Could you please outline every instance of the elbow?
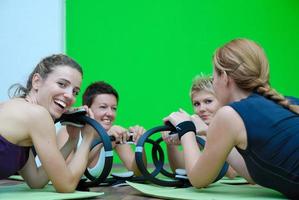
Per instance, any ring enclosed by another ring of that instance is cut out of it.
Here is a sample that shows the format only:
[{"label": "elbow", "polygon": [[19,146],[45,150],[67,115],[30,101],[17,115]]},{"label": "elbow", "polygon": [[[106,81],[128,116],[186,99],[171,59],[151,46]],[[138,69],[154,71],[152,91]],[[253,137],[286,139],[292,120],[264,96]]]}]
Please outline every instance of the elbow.
[{"label": "elbow", "polygon": [[31,189],[41,189],[45,187],[45,184],[46,186],[48,182],[43,182],[45,183],[34,181],[30,181],[32,182],[26,182],[26,183],[29,187]]},{"label": "elbow", "polygon": [[78,182],[77,182],[73,179],[71,179],[71,180],[59,183],[54,184],[53,182],[54,189],[55,187],[56,192],[61,193],[71,193],[75,192],[75,190],[77,186]]},{"label": "elbow", "polygon": [[193,179],[189,178],[189,180],[192,186],[198,189],[203,188],[208,186],[210,184],[205,184],[194,178]]},{"label": "elbow", "polygon": [[75,192],[75,188],[77,187],[71,186],[65,186],[55,187],[54,185],[56,192],[61,193],[71,193]]}]

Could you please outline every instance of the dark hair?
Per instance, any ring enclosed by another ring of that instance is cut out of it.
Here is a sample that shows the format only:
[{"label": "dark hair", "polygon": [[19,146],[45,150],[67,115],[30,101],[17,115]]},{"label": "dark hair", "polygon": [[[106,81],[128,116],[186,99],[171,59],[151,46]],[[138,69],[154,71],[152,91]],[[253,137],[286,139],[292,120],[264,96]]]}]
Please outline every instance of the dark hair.
[{"label": "dark hair", "polygon": [[82,98],[83,105],[87,105],[89,108],[93,102],[94,98],[98,95],[103,94],[111,94],[115,96],[118,103],[119,97],[119,96],[116,90],[109,84],[103,81],[98,81],[89,85],[85,91]]},{"label": "dark hair", "polygon": [[42,78],[46,78],[56,67],[60,65],[63,66],[68,66],[72,68],[77,69],[81,74],[83,77],[83,71],[80,65],[74,60],[68,56],[63,54],[54,54],[43,59],[39,62],[35,68],[31,73],[29,76],[25,87],[18,83],[14,84],[8,89],[9,97],[20,97],[25,98],[28,94],[32,88],[32,79],[34,74],[38,73]]}]

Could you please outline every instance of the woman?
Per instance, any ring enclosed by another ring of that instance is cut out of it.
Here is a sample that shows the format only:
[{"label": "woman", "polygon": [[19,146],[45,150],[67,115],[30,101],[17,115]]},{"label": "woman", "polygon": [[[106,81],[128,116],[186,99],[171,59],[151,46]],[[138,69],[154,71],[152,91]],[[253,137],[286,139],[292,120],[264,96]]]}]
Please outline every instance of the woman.
[{"label": "woman", "polygon": [[[212,78],[205,76],[197,76],[193,81],[191,88],[190,94],[191,100],[193,106],[193,110],[195,114],[191,116],[193,120],[200,123],[202,121],[204,122],[203,126],[202,131],[198,132],[198,134],[206,136],[206,131],[209,125],[217,110],[221,107],[218,101],[215,96],[215,91],[214,93]],[[164,133],[163,138],[167,145],[167,150],[169,161],[170,166],[173,171],[177,169],[185,168],[183,152],[179,150],[177,145],[180,145],[178,138],[174,136],[168,136],[168,134]],[[236,174],[235,170],[230,167],[225,175],[230,178],[235,178]]]},{"label": "woman", "polygon": [[[186,168],[188,176],[193,186],[200,188],[205,187],[211,183],[217,175],[225,160],[230,156],[229,163],[236,171],[250,182],[279,191],[288,197],[294,199],[299,197],[299,115],[299,108],[290,101],[270,87],[269,80],[269,70],[268,61],[262,48],[254,42],[246,39],[237,39],[228,43],[216,50],[213,59],[214,68],[213,75],[213,82],[216,95],[221,104],[226,105],[218,110],[209,127],[207,134],[207,140],[205,148],[203,152],[198,151],[198,147],[195,140],[195,127],[190,117],[184,111],[174,112],[163,120],[170,121],[178,130],[182,129],[179,133],[184,150]],[[234,152],[230,153],[235,146],[238,152]],[[238,155],[241,155],[245,162],[242,161]]]},{"label": "woman", "polygon": [[[103,81],[99,81],[91,84],[88,86],[83,95],[83,105],[87,106],[91,109],[94,114],[95,119],[100,123],[110,136],[114,136],[116,140],[113,143],[113,148],[114,148],[127,169],[134,172],[135,175],[141,175],[135,161],[135,155],[127,141],[129,138],[130,133],[134,142],[137,142],[139,138],[145,131],[143,127],[136,125],[127,129],[113,124],[115,120],[118,103],[119,96],[116,90],[109,84]],[[102,145],[97,145],[99,146],[94,148],[90,155],[90,173],[96,176],[100,173],[103,167],[104,161],[104,157],[103,153],[99,155],[101,151]],[[67,141],[68,135],[66,129],[62,128],[59,132],[58,137],[58,141],[60,147]]]},{"label": "woman", "polygon": [[[64,159],[75,145],[77,138],[80,129],[69,127],[69,140],[60,152],[57,146],[54,120],[58,118],[72,106],[80,89],[82,78],[82,70],[78,63],[66,55],[59,54],[50,56],[43,59],[29,76],[26,87],[20,86],[15,91],[15,97],[7,101],[0,104],[0,179],[6,178],[18,172],[24,179],[31,188],[42,188],[51,180],[57,192],[74,192],[75,189],[86,167],[88,159],[89,147],[93,139],[94,130],[87,125],[82,128],[83,136],[83,142],[71,161],[67,164]],[[35,163],[33,153],[29,150],[33,145],[41,161],[42,166],[38,168]],[[91,112],[86,106],[85,108],[89,116],[93,117]]]}]

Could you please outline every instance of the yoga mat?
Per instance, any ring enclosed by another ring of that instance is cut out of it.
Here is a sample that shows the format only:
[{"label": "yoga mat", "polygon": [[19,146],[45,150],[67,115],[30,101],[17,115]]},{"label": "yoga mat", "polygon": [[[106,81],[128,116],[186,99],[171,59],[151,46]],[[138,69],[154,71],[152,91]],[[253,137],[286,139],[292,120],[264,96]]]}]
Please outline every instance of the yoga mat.
[{"label": "yoga mat", "polygon": [[73,193],[59,193],[55,192],[55,190],[53,186],[49,185],[42,189],[31,189],[25,184],[19,184],[15,185],[5,186],[0,186],[0,200],[42,200],[48,200],[69,199],[78,199],[95,197],[105,194],[102,192],[84,192],[76,191]]},{"label": "yoga mat", "polygon": [[173,199],[196,200],[220,200],[243,199],[241,200],[266,199],[272,200],[281,199],[286,199],[282,194],[273,190],[261,187],[257,185],[232,185],[217,183],[211,184],[208,188],[197,189],[193,187],[185,188],[164,187],[160,186],[145,184],[126,182],[131,186],[137,190],[149,196],[167,199]]},{"label": "yoga mat", "polygon": [[234,185],[241,184],[247,184],[248,182],[247,180],[242,177],[236,177],[232,179],[225,177],[224,177],[217,182],[221,183],[230,184],[236,184]]}]

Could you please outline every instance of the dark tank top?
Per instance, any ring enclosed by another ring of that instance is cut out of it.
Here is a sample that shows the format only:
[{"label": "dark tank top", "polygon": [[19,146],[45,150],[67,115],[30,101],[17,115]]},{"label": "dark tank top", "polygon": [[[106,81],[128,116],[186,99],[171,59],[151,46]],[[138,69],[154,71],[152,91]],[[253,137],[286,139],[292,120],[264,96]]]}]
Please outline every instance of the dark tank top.
[{"label": "dark tank top", "polygon": [[[230,106],[239,114],[243,121],[247,132],[247,148],[244,150],[236,148],[244,159],[251,177],[256,183],[265,187],[271,188],[281,192],[290,198],[299,198],[299,115],[264,97],[256,93],[254,93],[247,98],[240,101],[231,103]],[[298,104],[298,99],[289,97],[290,101],[295,104]]]},{"label": "dark tank top", "polygon": [[24,166],[28,159],[29,155],[29,151],[30,147],[24,147],[13,144],[0,135],[0,179],[3,179],[8,177],[14,174],[18,171]]}]

